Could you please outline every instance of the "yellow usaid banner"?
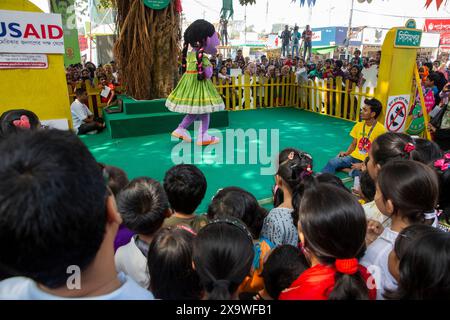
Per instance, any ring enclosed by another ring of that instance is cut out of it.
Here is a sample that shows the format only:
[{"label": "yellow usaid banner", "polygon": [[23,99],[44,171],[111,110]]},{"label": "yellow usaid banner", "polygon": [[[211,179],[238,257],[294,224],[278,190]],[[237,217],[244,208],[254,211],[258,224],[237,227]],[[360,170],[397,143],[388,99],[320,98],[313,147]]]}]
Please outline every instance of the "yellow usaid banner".
[{"label": "yellow usaid banner", "polygon": [[399,28],[396,33],[394,46],[398,48],[419,48],[421,43],[422,33],[422,31],[415,29],[413,29]]}]

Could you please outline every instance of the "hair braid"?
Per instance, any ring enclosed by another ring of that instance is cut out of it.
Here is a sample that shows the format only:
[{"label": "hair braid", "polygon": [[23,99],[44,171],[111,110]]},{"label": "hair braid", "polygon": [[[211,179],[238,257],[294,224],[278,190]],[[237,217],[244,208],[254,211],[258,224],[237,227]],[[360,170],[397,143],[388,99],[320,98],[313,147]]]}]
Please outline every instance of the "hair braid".
[{"label": "hair braid", "polygon": [[182,53],[182,74],[184,74],[186,72],[187,68],[187,56],[189,44],[188,42],[184,42]]},{"label": "hair braid", "polygon": [[198,80],[200,80],[201,81],[205,79],[203,64],[204,49],[203,46],[198,50],[197,55],[197,62]]}]

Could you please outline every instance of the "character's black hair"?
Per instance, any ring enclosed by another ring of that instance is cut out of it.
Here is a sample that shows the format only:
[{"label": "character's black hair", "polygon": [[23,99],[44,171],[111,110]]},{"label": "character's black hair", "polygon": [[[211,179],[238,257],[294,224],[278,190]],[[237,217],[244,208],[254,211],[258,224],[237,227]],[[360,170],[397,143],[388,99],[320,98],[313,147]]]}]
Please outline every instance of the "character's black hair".
[{"label": "character's black hair", "polygon": [[205,80],[205,77],[203,65],[204,47],[206,43],[207,38],[212,37],[216,31],[214,25],[203,19],[199,19],[192,23],[186,30],[184,34],[184,43],[182,53],[182,72],[185,73],[187,69],[187,61],[188,45],[196,49],[198,80]]}]

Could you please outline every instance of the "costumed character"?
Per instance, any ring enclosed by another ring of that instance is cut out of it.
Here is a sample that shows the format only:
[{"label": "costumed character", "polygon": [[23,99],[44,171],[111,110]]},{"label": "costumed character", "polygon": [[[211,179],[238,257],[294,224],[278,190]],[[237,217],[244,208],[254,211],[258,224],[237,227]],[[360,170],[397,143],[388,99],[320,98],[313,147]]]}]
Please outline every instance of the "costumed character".
[{"label": "costumed character", "polygon": [[[207,145],[216,144],[221,141],[217,138],[208,134],[211,113],[225,110],[225,105],[223,100],[210,80],[213,74],[213,67],[205,53],[213,55],[217,54],[217,47],[220,43],[219,36],[212,24],[204,20],[197,20],[188,27],[184,34],[184,44],[182,56],[182,69],[183,75],[177,86],[167,99],[166,106],[170,111],[174,112],[187,114],[172,135],[187,142],[191,142],[190,134],[186,129],[197,119],[201,121],[201,125],[198,134],[197,145]],[[188,54],[189,44],[193,50]]]}]

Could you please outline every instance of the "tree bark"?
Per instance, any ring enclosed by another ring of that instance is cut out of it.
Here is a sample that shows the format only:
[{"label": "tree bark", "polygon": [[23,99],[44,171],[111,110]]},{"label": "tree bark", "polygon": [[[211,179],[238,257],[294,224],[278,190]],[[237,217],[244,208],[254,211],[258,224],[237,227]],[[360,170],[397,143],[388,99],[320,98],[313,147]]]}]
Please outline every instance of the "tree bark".
[{"label": "tree bark", "polygon": [[115,0],[118,11],[117,20],[119,32],[118,40],[114,47],[114,53],[121,72],[121,76],[128,95],[139,100],[164,98],[168,96],[173,89],[178,77],[178,58],[180,54],[179,44],[181,39],[180,16],[175,9],[175,1],[171,1],[170,5],[162,10],[154,10],[145,6],[141,0]]}]

